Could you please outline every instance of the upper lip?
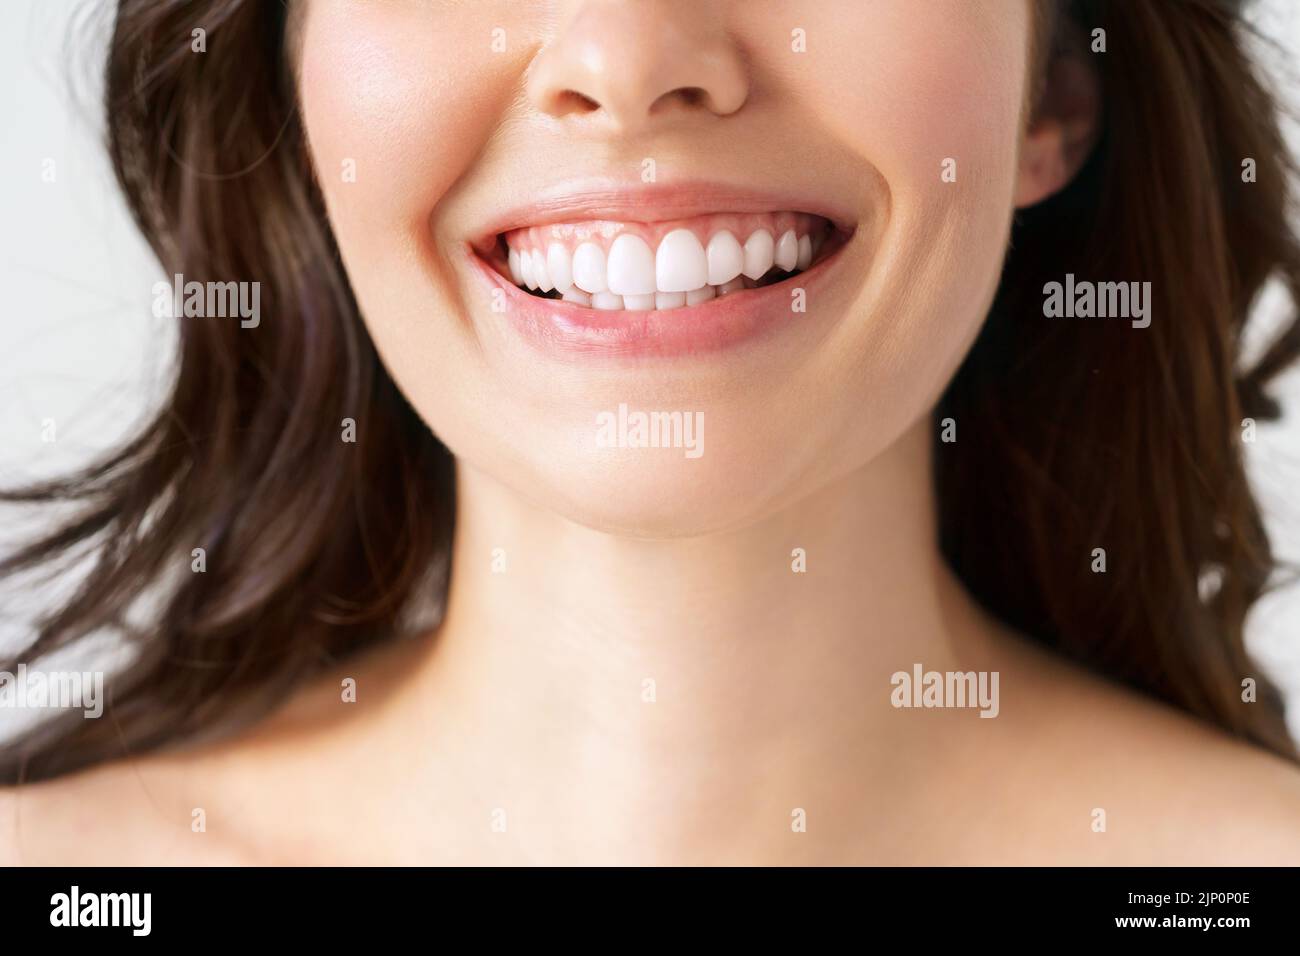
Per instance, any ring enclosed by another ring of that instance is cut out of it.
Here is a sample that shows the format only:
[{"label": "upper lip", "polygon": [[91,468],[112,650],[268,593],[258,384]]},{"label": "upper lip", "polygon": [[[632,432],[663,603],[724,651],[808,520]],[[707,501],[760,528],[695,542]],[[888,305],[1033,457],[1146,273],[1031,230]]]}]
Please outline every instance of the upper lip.
[{"label": "upper lip", "polygon": [[766,190],[708,181],[677,182],[672,184],[619,182],[611,180],[566,181],[543,188],[525,204],[498,211],[490,216],[474,243],[481,248],[489,248],[500,234],[519,228],[552,224],[601,220],[632,222],[657,222],[722,213],[802,212],[827,218],[837,230],[850,231],[856,224],[854,214],[825,197],[780,190]]}]

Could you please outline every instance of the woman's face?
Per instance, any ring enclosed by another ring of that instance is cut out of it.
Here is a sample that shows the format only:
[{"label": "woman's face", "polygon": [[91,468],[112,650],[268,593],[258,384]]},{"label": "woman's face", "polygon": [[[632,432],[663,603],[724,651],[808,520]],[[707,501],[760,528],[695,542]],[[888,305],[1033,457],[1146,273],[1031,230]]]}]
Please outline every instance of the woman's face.
[{"label": "woman's face", "polygon": [[926,416],[977,333],[997,285],[1015,199],[1031,22],[1029,4],[1015,0],[310,0],[297,35],[302,116],[334,233],[366,324],[388,369],[420,415],[462,462],[552,510],[590,526],[658,537],[743,525],[867,464]]}]

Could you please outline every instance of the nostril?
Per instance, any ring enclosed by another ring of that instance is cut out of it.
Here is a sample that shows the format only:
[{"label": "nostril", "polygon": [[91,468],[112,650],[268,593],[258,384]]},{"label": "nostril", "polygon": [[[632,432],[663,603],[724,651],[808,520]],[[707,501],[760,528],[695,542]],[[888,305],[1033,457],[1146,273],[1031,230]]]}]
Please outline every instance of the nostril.
[{"label": "nostril", "polygon": [[575,90],[565,89],[555,95],[555,115],[562,115],[573,113],[587,113],[594,112],[600,109],[600,104],[590,97]]},{"label": "nostril", "polygon": [[651,106],[651,113],[670,105],[680,105],[692,109],[708,106],[710,97],[707,91],[700,87],[682,87],[670,91],[660,96]]}]

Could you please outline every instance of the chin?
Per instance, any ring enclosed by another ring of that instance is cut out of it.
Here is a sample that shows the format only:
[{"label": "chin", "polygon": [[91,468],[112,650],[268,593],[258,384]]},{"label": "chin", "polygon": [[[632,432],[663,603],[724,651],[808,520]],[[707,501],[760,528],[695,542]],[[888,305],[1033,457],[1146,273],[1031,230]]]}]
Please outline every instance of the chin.
[{"label": "chin", "polygon": [[540,453],[532,466],[489,471],[493,477],[544,510],[592,530],[646,539],[677,539],[739,529],[757,522],[807,489],[789,473],[779,457],[748,446],[723,447],[726,434],[718,434],[718,447],[708,447],[698,458],[688,458],[682,448],[635,448],[591,449],[567,455]]}]

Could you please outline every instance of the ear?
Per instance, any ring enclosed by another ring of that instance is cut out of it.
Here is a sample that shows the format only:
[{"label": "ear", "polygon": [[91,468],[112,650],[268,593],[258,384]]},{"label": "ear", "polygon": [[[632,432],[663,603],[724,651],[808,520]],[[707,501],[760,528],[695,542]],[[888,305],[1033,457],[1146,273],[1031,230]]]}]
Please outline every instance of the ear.
[{"label": "ear", "polygon": [[1089,157],[1100,135],[1101,109],[1100,79],[1086,46],[1081,49],[1064,50],[1056,53],[1048,66],[1043,92],[1022,140],[1015,203],[1018,208],[1031,206],[1062,190],[1075,176]]}]

